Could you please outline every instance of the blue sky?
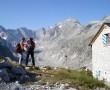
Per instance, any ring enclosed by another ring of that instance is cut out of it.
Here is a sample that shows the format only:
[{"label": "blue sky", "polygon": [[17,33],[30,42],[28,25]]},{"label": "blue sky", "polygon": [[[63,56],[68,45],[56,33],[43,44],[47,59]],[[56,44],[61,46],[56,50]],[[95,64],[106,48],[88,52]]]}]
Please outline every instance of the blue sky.
[{"label": "blue sky", "polygon": [[43,27],[47,27],[55,24],[60,21],[62,21],[65,19],[72,17],[78,20],[83,24],[84,24],[92,20],[99,20],[105,16],[109,16],[110,14],[110,0],[0,0],[0,25],[2,25],[7,28],[11,28],[26,27],[32,29],[37,29]]}]

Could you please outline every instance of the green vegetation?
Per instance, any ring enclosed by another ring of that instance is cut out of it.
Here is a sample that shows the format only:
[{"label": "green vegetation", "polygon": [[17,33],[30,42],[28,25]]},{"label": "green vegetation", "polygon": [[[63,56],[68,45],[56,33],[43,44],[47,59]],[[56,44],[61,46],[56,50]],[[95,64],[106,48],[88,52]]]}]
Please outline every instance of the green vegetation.
[{"label": "green vegetation", "polygon": [[[98,87],[99,88],[108,88],[104,83],[103,81],[98,81],[98,80],[93,78],[91,72],[87,71],[89,72],[82,70],[73,70],[60,68],[56,69],[54,69],[48,66],[41,69],[42,68],[36,67],[30,67],[32,66],[28,67],[27,72],[32,73],[35,75],[37,75],[31,79],[33,80],[31,81],[36,80],[35,82],[38,82],[40,84],[46,84],[48,82],[49,85],[62,84],[68,83],[71,87],[77,88],[79,90],[92,90]],[[20,66],[16,63],[17,62],[12,61],[9,61],[10,64],[14,67]],[[0,57],[0,61],[4,60],[2,59],[4,58]],[[24,65],[23,67],[25,67]]]},{"label": "green vegetation", "polygon": [[27,70],[31,71],[40,70],[40,68],[38,67],[29,67],[29,69]]},{"label": "green vegetation", "polygon": [[47,69],[45,70],[52,70],[52,67],[48,66],[43,67]]},{"label": "green vegetation", "polygon": [[0,62],[2,62],[4,57],[1,57],[0,55]]},{"label": "green vegetation", "polygon": [[103,88],[107,88],[107,86],[102,82],[104,81],[99,81],[93,78],[92,75],[89,75],[91,74],[83,70],[73,70],[61,69],[51,70],[53,69],[47,70],[49,69],[43,70],[38,70],[34,69],[34,73],[42,75],[41,76],[40,78],[39,76],[39,81],[37,81],[41,84],[46,84],[47,82],[51,85],[53,85],[57,83],[57,84],[61,84],[64,83],[62,84],[68,83],[71,87],[80,88],[78,87],[82,88],[78,90],[87,90],[97,88],[97,87],[101,88],[105,87]]}]

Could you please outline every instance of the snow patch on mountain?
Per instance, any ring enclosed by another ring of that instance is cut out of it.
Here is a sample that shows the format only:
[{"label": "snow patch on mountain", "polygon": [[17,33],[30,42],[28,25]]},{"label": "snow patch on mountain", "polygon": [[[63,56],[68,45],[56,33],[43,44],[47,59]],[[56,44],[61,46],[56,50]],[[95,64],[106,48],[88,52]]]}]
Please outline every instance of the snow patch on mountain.
[{"label": "snow patch on mountain", "polygon": [[7,36],[5,32],[0,32],[0,37],[5,40],[7,39]]}]

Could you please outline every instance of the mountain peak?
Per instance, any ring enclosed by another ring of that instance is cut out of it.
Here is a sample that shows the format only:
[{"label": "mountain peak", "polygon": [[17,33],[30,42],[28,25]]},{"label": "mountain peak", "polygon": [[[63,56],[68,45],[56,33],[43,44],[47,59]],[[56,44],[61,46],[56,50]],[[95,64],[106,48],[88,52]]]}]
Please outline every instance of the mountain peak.
[{"label": "mountain peak", "polygon": [[110,23],[110,16],[106,16],[102,18],[102,22],[109,23]]},{"label": "mountain peak", "polygon": [[70,17],[72,18],[68,18],[63,21],[63,23],[76,23],[80,24],[80,23],[77,19]]},{"label": "mountain peak", "polygon": [[64,26],[68,26],[66,25],[73,26],[81,26],[80,22],[77,20],[73,18],[68,18],[56,24],[59,28],[62,28]]},{"label": "mountain peak", "polygon": [[104,15],[103,20],[108,19],[110,19],[110,16],[105,16]]},{"label": "mountain peak", "polygon": [[75,22],[79,23],[79,21],[77,19],[73,18],[68,18],[64,21],[68,22],[72,22],[77,23]]}]

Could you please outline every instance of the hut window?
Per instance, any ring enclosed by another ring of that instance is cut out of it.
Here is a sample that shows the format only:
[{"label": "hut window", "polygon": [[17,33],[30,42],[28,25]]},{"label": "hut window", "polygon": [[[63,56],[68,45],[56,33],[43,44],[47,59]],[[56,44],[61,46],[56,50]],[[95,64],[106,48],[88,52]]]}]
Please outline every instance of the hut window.
[{"label": "hut window", "polygon": [[110,33],[109,33],[102,35],[102,43],[105,45],[110,45]]}]

